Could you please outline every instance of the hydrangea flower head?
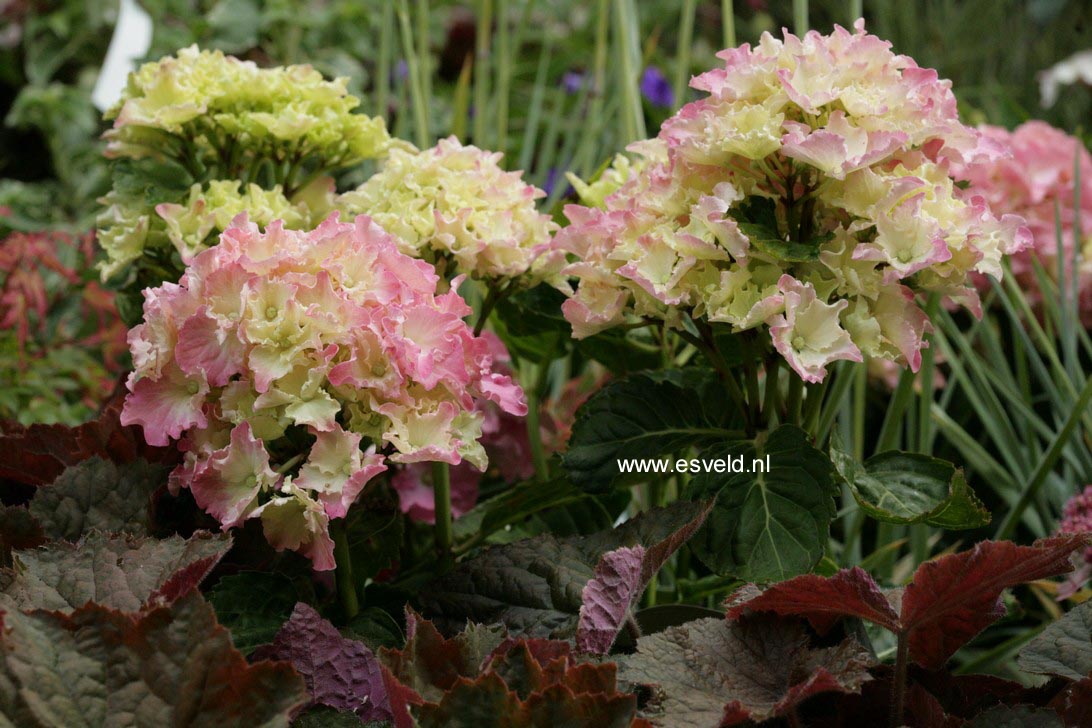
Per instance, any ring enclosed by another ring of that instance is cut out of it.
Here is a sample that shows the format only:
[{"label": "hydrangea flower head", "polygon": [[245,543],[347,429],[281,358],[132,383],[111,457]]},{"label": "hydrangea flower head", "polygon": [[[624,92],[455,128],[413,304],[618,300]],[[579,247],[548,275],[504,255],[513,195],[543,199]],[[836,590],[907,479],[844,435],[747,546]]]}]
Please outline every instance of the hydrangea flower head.
[{"label": "hydrangea flower head", "polygon": [[337,208],[348,214],[368,214],[401,241],[403,253],[435,261],[449,259],[448,270],[478,278],[516,278],[528,273],[545,276],[543,254],[550,249],[550,237],[556,226],[548,216],[537,211],[535,201],[546,193],[524,182],[520,172],[505,172],[498,163],[502,155],[463,145],[452,136],[425,151],[392,149],[381,170],[357,189],[339,196]]},{"label": "hydrangea flower head", "polygon": [[821,381],[831,361],[879,357],[917,368],[929,325],[916,300],[918,292],[933,292],[975,308],[976,299],[968,278],[973,272],[999,274],[1001,256],[1024,247],[1031,236],[1017,216],[995,217],[984,199],[964,192],[952,179],[950,165],[993,159],[1004,153],[991,139],[960,123],[950,85],[867,32],[859,21],[853,33],[837,26],[830,36],[809,31],[802,39],[786,32],[781,40],[765,33],[758,45],[721,51],[724,66],[695,77],[690,86],[709,95],[686,105],[665,122],[656,140],[632,147],[645,158],[619,187],[594,207],[568,205],[569,225],[555,237],[555,248],[577,258],[562,272],[578,281],[563,309],[579,338],[639,317],[661,319],[677,327],[686,316],[729,325],[733,331],[768,327],[775,348],[805,381]]},{"label": "hydrangea flower head", "polygon": [[114,189],[100,201],[99,240],[107,255],[100,268],[104,280],[113,278],[131,288],[178,278],[184,265],[219,234],[240,211],[248,211],[252,220],[263,225],[280,218],[291,229],[311,229],[333,209],[333,170],[383,155],[393,144],[382,119],[354,113],[359,101],[347,93],[345,78],[329,81],[310,66],[263,68],[253,63],[192,46],[156,62],[145,64],[131,75],[122,98],[105,116],[114,123],[105,134],[107,155],[115,160]]},{"label": "hydrangea flower head", "polygon": [[470,309],[454,290],[437,295],[438,277],[430,264],[401,254],[397,241],[367,217],[359,216],[353,224],[340,223],[335,214],[312,232],[292,231],[276,220],[263,232],[241,214],[221,236],[220,243],[195,255],[180,281],[145,290],[144,321],[129,332],[134,368],[122,417],[123,424],[141,424],[148,442],[161,446],[178,439],[186,458],[171,476],[172,487],[190,487],[198,504],[228,527],[259,517],[273,546],[298,550],[311,557],[317,569],[333,568],[328,519],[342,517],[369,481],[393,462],[467,462],[484,471],[488,459],[480,441],[486,401],[505,413],[526,414],[524,395],[508,376],[495,370],[491,343],[474,335],[462,319]]},{"label": "hydrangea flower head", "polygon": [[[1050,276],[1057,276],[1060,232],[1064,267],[1067,277],[1072,275],[1074,253],[1078,252],[1078,297],[1081,316],[1086,326],[1092,326],[1092,155],[1080,140],[1041,121],[1029,121],[1011,132],[999,127],[983,126],[981,132],[1011,154],[1003,159],[958,166],[956,173],[970,182],[970,192],[982,196],[993,209],[1019,215],[1025,219],[1032,235],[1032,245],[1012,257],[1012,271],[1032,301],[1040,301],[1039,280],[1034,271],[1033,259],[1038,259]],[[1075,171],[1079,168],[1081,187],[1077,191]]]}]

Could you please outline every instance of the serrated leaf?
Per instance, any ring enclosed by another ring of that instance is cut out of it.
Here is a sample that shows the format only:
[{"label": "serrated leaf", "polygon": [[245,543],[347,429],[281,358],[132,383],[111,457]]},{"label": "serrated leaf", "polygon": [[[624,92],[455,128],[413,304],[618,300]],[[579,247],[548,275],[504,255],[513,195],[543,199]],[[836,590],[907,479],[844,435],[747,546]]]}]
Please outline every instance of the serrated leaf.
[{"label": "serrated leaf", "polygon": [[[813,447],[804,431],[793,425],[783,425],[754,441],[739,441],[710,448],[702,453],[702,459],[724,459],[727,463],[736,462],[756,472],[701,473],[691,481],[688,492],[691,498],[716,498],[716,503],[705,526],[695,537],[692,544],[695,554],[711,569],[719,574],[760,582],[778,581],[810,571],[822,557],[829,535],[829,525],[835,513],[834,497],[837,491],[833,478],[834,468],[827,456]],[[769,472],[758,472],[755,461],[769,462]]]},{"label": "serrated leaf", "polygon": [[[1001,597],[1004,589],[1027,582],[1064,574],[1071,570],[1070,554],[1087,543],[1084,534],[1041,539],[1031,546],[1020,546],[1011,542],[981,542],[971,550],[944,556],[920,565],[907,588],[884,594],[869,574],[858,568],[841,571],[833,577],[800,576],[761,590],[751,584],[741,588],[727,600],[728,618],[737,618],[751,611],[803,616],[819,631],[827,630],[839,617],[860,617],[891,630],[907,639],[910,658],[928,670],[938,670],[957,649],[1006,613]],[[879,600],[880,595],[887,603],[886,607]]]},{"label": "serrated leaf", "polygon": [[407,632],[410,637],[404,650],[381,650],[384,678],[391,700],[394,722],[398,728],[442,726],[549,726],[553,727],[614,726],[622,728],[648,725],[636,718],[636,697],[617,691],[615,665],[584,663],[575,658],[568,642],[544,640],[504,639],[500,631],[472,624],[450,640],[443,639],[433,625],[407,609]]},{"label": "serrated leaf", "polygon": [[1017,661],[1020,668],[1028,672],[1057,676],[1074,680],[1081,680],[1092,674],[1092,601],[1086,601],[1049,625],[1020,651]]},{"label": "serrated leaf", "polygon": [[108,608],[132,612],[139,611],[154,596],[170,602],[196,587],[230,548],[232,541],[230,535],[199,532],[187,540],[175,535],[161,540],[109,535],[93,532],[74,544],[56,540],[36,550],[15,552],[15,569],[0,569],[0,608],[25,611],[36,609],[58,610],[67,613],[91,601]]},{"label": "serrated leaf", "polygon": [[423,608],[442,628],[453,632],[468,621],[505,624],[516,634],[540,637],[569,638],[575,634],[585,586],[594,578],[596,566],[606,553],[622,547],[642,546],[645,550],[640,578],[645,583],[668,556],[698,528],[709,512],[709,504],[682,501],[667,507],[646,512],[614,529],[587,536],[559,539],[551,533],[489,549],[462,564],[421,591],[420,600]]},{"label": "serrated leaf", "polygon": [[29,511],[40,523],[48,537],[73,541],[91,530],[125,533],[133,535],[148,535],[152,521],[152,494],[166,482],[166,472],[162,467],[139,460],[119,466],[111,461],[95,456],[68,468],[52,483],[37,489],[29,505]]},{"label": "serrated leaf", "polygon": [[640,596],[644,585],[641,578],[642,565],[646,552],[642,546],[618,548],[603,555],[595,569],[594,576],[584,587],[576,635],[576,647],[583,652],[598,654],[608,654],[620,629],[627,619],[632,605]]},{"label": "serrated leaf", "polygon": [[485,660],[504,640],[505,632],[502,626],[464,624],[465,629],[449,639],[442,636],[434,624],[407,607],[406,611],[407,639],[404,649],[380,649],[379,654],[380,660],[403,685],[426,700],[438,701],[443,692],[453,687],[459,678],[474,677],[478,675]]},{"label": "serrated leaf", "polygon": [[923,523],[952,530],[977,528],[990,523],[990,514],[969,487],[962,470],[945,461],[920,454],[892,451],[879,454],[860,464],[836,447],[831,447],[831,457],[840,475],[863,510],[877,520],[902,524]]},{"label": "serrated leaf", "polygon": [[227,726],[272,728],[288,725],[290,712],[308,700],[302,679],[287,664],[267,663],[248,665],[241,654],[232,647],[227,631],[217,624],[212,609],[195,591],[171,605],[128,615],[91,603],[67,615],[55,612],[5,612],[0,647],[0,714],[11,716],[20,728],[90,728],[100,726]]},{"label": "serrated leaf", "polygon": [[711,372],[698,370],[701,375],[700,381],[689,375],[672,379],[659,375],[640,374],[611,382],[591,397],[579,410],[567,451],[561,460],[573,483],[590,492],[603,492],[625,478],[617,461],[624,459],[650,459],[726,440],[740,434],[729,427],[723,396],[718,396],[719,384]]},{"label": "serrated leaf", "polygon": [[760,615],[735,622],[713,618],[700,619],[638,640],[636,653],[620,659],[620,676],[623,680],[652,688],[654,708],[645,714],[660,726],[684,728],[691,726],[735,725],[750,720],[757,722],[792,714],[797,706],[812,695],[827,691],[856,692],[871,678],[867,670],[873,663],[866,649],[849,639],[834,647],[810,648],[808,634],[802,622]]},{"label": "serrated leaf", "polygon": [[361,721],[387,720],[392,716],[378,661],[369,648],[360,642],[343,637],[334,626],[324,619],[310,606],[301,602],[295,606],[291,618],[278,632],[272,644],[255,652],[255,659],[287,660],[302,675],[313,703],[355,712]]},{"label": "serrated leaf", "polygon": [[234,646],[247,656],[259,645],[270,643],[283,624],[288,620],[301,595],[291,580],[280,574],[249,571],[220,578],[207,596],[215,610],[220,623],[230,631]]}]

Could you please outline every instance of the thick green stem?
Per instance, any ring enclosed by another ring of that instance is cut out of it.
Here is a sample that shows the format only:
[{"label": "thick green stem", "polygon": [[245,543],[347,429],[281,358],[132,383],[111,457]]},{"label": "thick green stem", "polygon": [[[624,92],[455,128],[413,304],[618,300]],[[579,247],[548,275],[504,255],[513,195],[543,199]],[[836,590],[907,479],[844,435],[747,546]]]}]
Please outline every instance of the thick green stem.
[{"label": "thick green stem", "polygon": [[450,474],[449,464],[441,462],[434,462],[432,466],[432,476],[434,495],[434,506],[435,520],[434,529],[437,554],[441,564],[448,564],[452,559],[452,524]]},{"label": "thick green stem", "polygon": [[346,620],[351,620],[359,611],[359,602],[353,576],[351,559],[346,528],[344,519],[336,519],[330,522],[330,531],[334,541],[334,551],[336,566],[335,578],[338,595]]}]

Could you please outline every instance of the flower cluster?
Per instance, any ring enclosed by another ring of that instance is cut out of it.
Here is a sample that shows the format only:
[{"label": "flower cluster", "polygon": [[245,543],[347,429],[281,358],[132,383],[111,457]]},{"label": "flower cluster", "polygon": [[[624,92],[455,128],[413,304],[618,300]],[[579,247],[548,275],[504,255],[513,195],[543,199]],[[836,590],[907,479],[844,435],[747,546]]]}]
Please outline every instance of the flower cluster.
[{"label": "flower cluster", "polygon": [[357,189],[339,196],[337,208],[348,215],[367,214],[401,240],[403,253],[437,262],[443,259],[450,270],[476,278],[493,279],[514,279],[529,272],[540,278],[547,275],[549,257],[540,257],[550,249],[550,236],[557,226],[548,216],[537,211],[535,201],[546,193],[523,181],[521,172],[506,172],[498,165],[502,155],[463,145],[452,136],[425,151],[392,149],[381,170]]},{"label": "flower cluster", "polygon": [[[136,286],[177,279],[182,264],[214,238],[238,211],[247,210],[256,222],[284,219],[288,227],[310,229],[328,214],[334,190],[327,172],[385,154],[392,143],[382,119],[354,113],[359,100],[347,93],[345,78],[328,81],[310,66],[259,68],[255,63],[191,47],[133,72],[121,100],[105,115],[114,125],[105,134],[108,156],[115,159],[114,188],[102,201],[105,208],[98,221],[100,242],[107,255],[101,269],[104,281],[127,271],[146,273]],[[178,251],[181,264],[171,262],[172,247]]]},{"label": "flower cluster", "polygon": [[695,77],[691,85],[710,96],[688,104],[664,124],[658,138],[633,149],[648,159],[645,168],[604,199],[603,208],[566,207],[571,224],[555,237],[555,247],[576,257],[563,271],[580,281],[563,308],[578,338],[637,318],[660,319],[681,328],[685,316],[729,325],[734,332],[767,326],[774,347],[805,381],[822,381],[828,364],[839,359],[885,358],[918,368],[929,323],[915,296],[924,290],[977,309],[977,297],[967,278],[974,271],[999,275],[1001,256],[1025,246],[1030,235],[1017,216],[995,217],[983,197],[961,191],[952,178],[949,165],[995,158],[1002,153],[992,141],[960,123],[949,83],[890,50],[890,44],[866,33],[860,21],[852,33],[839,27],[828,37],[812,31],[801,39],[787,32],[781,41],[765,33],[759,44],[720,52],[726,66]]},{"label": "flower cluster", "polygon": [[347,78],[327,81],[309,64],[266,69],[216,51],[202,51],[193,46],[180,50],[176,56],[145,64],[131,75],[122,98],[105,116],[115,122],[105,136],[108,141],[107,155],[139,158],[159,151],[164,133],[196,141],[198,136],[208,136],[210,141],[245,138],[250,151],[296,149],[303,155],[317,154],[342,166],[381,155],[389,141],[382,119],[352,113],[360,101],[346,92]]},{"label": "flower cluster", "polygon": [[332,542],[327,531],[328,519],[342,517],[368,481],[392,462],[468,462],[484,471],[488,460],[480,441],[483,417],[477,402],[487,399],[509,414],[526,414],[524,395],[509,377],[495,372],[489,342],[473,334],[462,319],[471,310],[453,289],[437,296],[438,277],[430,265],[401,254],[397,241],[367,217],[358,217],[354,224],[339,223],[335,214],[312,232],[291,231],[275,220],[264,232],[241,217],[226,229],[219,244],[196,255],[179,282],[145,290],[144,322],[130,331],[129,341],[135,367],[121,422],[142,425],[148,443],[162,446],[179,437],[186,457],[172,475],[172,487],[190,487],[198,504],[227,527],[259,517],[269,540],[276,548],[300,550],[311,558],[317,569],[333,569]]},{"label": "flower cluster", "polygon": [[[993,209],[1014,213],[1025,218],[1033,238],[1033,245],[1012,257],[1012,271],[1033,302],[1042,298],[1032,260],[1038,258],[1049,275],[1057,275],[1059,231],[1064,253],[1063,263],[1068,276],[1072,274],[1072,264],[1075,246],[1081,254],[1078,268],[1080,309],[1085,325],[1092,325],[1092,157],[1081,141],[1040,121],[1029,121],[1011,132],[998,127],[988,126],[980,128],[983,134],[1010,153],[1009,157],[987,163],[963,165],[956,169],[957,174],[970,182],[970,190],[986,199]],[[1077,192],[1075,172],[1079,165],[1081,189]],[[1078,239],[1078,217],[1082,236]]]}]

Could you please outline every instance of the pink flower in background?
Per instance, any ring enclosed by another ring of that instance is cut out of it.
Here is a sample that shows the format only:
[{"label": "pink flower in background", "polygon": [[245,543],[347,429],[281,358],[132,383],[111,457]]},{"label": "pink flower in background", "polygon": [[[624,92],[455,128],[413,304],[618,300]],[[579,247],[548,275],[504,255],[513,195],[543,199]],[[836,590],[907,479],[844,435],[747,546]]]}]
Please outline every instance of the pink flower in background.
[{"label": "pink flower in background", "polygon": [[[1092,157],[1079,139],[1040,121],[1029,121],[1010,132],[999,127],[982,126],[981,133],[1009,152],[1008,157],[990,162],[956,166],[955,173],[971,183],[966,193],[981,196],[995,213],[1010,213],[1024,218],[1031,235],[1032,245],[1012,256],[1012,270],[1033,303],[1042,299],[1032,261],[1037,258],[1050,276],[1057,276],[1058,236],[1060,231],[1067,281],[1072,272],[1074,247],[1081,253],[1078,274],[1080,312],[1085,325],[1092,326]],[[1079,165],[1081,188],[1077,190],[1075,172]],[[1081,235],[1077,235],[1078,214],[1080,219]],[[979,287],[988,287],[988,282],[982,279]]]},{"label": "pink flower in background", "polygon": [[485,444],[502,419],[527,414],[522,390],[497,367],[508,355],[490,340],[474,336],[462,318],[471,310],[454,290],[437,294],[438,277],[431,265],[398,252],[398,242],[364,215],[351,224],[340,223],[334,215],[313,232],[289,231],[276,221],[263,233],[241,215],[222,235],[220,244],[196,255],[180,282],[145,290],[144,322],[129,333],[134,365],[121,422],[142,425],[148,443],[163,445],[177,439],[186,456],[171,477],[172,488],[191,487],[198,503],[227,527],[259,517],[271,545],[308,554],[317,569],[334,568],[328,529],[329,518],[341,518],[371,480],[394,463],[440,461],[484,471],[490,462]]},{"label": "pink flower in background", "polygon": [[[1058,529],[1060,534],[1079,533],[1092,534],[1092,485],[1087,485],[1082,492],[1075,495],[1066,503]],[[1092,575],[1092,544],[1083,551],[1083,564],[1069,576],[1059,589],[1058,598],[1063,599],[1068,598],[1080,590]]]}]

